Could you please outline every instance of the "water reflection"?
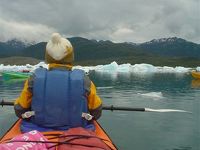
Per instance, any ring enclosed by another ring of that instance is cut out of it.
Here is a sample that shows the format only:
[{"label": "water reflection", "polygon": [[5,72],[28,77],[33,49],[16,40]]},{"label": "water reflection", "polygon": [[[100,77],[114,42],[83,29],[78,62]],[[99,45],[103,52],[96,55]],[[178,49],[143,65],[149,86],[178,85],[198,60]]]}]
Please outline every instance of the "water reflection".
[{"label": "water reflection", "polygon": [[6,84],[11,84],[24,82],[26,79],[11,79],[9,80],[3,80],[3,83]]},{"label": "water reflection", "polygon": [[200,88],[200,79],[193,79],[191,83],[191,87],[194,88]]},{"label": "water reflection", "polygon": [[[193,112],[192,114],[184,113],[162,113],[136,112],[114,111],[115,112],[107,111],[103,111],[102,117],[99,121],[104,128],[112,138],[114,142],[118,145],[119,149],[127,150],[131,149],[142,150],[192,150],[190,149],[199,150],[199,142],[200,136],[199,132],[200,120],[200,114],[199,110],[200,102],[199,103],[200,91],[200,80],[193,80],[191,75],[172,74],[163,74],[159,73],[149,74],[136,74],[115,73],[111,74],[105,73],[90,72],[89,76],[96,86],[98,94],[102,98],[104,105],[111,105],[128,107],[149,108],[161,109],[165,108],[172,109],[180,109]],[[1,98],[9,99],[16,98],[19,94],[23,86],[23,82],[15,82],[11,84],[7,84],[0,79],[0,92]],[[6,122],[6,120],[11,121],[15,116],[12,107],[3,107],[0,111],[0,133],[4,133],[13,122]],[[155,101],[154,97],[160,98]],[[195,89],[191,87],[199,87],[199,88]]]}]

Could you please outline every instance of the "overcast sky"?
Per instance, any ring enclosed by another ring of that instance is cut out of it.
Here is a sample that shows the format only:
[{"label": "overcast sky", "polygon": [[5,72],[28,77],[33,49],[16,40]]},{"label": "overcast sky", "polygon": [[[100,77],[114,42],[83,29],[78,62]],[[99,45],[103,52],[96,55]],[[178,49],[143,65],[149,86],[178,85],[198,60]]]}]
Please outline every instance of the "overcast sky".
[{"label": "overcast sky", "polygon": [[81,36],[89,39],[106,40],[110,40],[116,42],[133,42],[138,43],[160,38],[172,37],[176,36],[200,44],[200,0],[0,0],[0,41],[6,41],[15,38],[28,41],[34,41],[38,42],[43,41],[47,41],[53,32],[58,32],[67,37]]}]

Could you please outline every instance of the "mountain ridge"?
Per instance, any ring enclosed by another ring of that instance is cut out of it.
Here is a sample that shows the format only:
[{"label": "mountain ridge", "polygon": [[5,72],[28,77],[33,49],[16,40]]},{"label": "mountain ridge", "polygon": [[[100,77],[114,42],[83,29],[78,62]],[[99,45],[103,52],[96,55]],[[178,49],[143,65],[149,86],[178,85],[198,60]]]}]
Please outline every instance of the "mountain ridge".
[{"label": "mountain ridge", "polygon": [[[82,64],[92,65],[109,63],[113,61],[118,61],[118,63],[149,63],[157,65],[177,65],[181,64],[184,59],[184,64],[189,65],[193,65],[200,64],[200,44],[195,43],[179,38],[175,37],[156,39],[142,43],[135,43],[129,42],[115,43],[111,41],[107,40],[97,40],[93,39],[91,40],[81,37],[73,37],[68,39],[72,44],[74,48],[75,58],[75,63]],[[13,56],[31,57],[40,60],[44,60],[46,42],[41,42],[36,44],[24,45],[21,42],[21,49],[17,48],[16,44],[10,43],[11,44],[0,42],[0,56],[1,58]]]}]

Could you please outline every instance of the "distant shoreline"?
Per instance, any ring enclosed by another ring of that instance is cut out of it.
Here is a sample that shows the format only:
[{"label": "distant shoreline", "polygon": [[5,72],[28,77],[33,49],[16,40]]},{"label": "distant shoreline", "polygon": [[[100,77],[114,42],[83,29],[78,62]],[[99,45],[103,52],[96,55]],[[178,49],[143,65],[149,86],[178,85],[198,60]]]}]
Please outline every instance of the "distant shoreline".
[{"label": "distant shoreline", "polygon": [[[149,64],[156,66],[167,66],[174,67],[178,66],[189,67],[195,67],[200,66],[200,59],[194,58],[176,57],[155,57],[135,56],[134,60],[132,57],[130,58],[127,57],[115,59],[111,58],[103,59],[95,59],[76,61],[75,60],[74,65],[90,66],[101,65],[109,64],[114,61],[115,61],[119,64],[124,64],[129,63],[133,65],[136,64],[140,64],[144,63]],[[25,64],[35,65],[45,60],[40,60],[35,58],[29,57],[14,56],[10,57],[0,58],[0,64],[9,65],[27,65]]]},{"label": "distant shoreline", "polygon": [[0,64],[9,65],[27,65],[25,64],[35,65],[42,61],[43,61],[45,60],[41,60],[30,57],[13,56],[11,57],[0,58]]}]

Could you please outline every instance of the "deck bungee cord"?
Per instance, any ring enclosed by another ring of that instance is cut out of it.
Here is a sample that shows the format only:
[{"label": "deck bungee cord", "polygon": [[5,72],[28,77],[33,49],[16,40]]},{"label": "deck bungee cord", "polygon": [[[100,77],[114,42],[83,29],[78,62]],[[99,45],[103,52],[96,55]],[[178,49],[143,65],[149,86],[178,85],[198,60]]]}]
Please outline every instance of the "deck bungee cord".
[{"label": "deck bungee cord", "polygon": [[47,149],[51,149],[52,148],[63,144],[74,145],[79,146],[92,147],[97,148],[101,148],[101,147],[84,144],[72,143],[70,142],[77,139],[82,139],[82,137],[75,137],[77,138],[70,139],[62,142],[50,141],[34,141],[30,140],[26,141],[18,140],[6,142],[9,143],[16,143],[20,142],[25,143],[46,143],[55,144],[55,145],[48,147],[47,148]]},{"label": "deck bungee cord", "polygon": [[[79,140],[81,140],[86,139],[84,140],[96,139],[100,140],[104,142],[112,142],[106,139],[91,135],[71,134],[71,135],[53,134],[48,134],[44,133],[43,135],[48,139],[48,141],[36,140],[15,140],[7,139],[1,144],[18,143],[29,143],[34,144],[32,143],[42,144],[40,143],[47,144],[53,144],[55,145],[48,146],[47,149],[51,149],[57,147],[61,145],[65,145],[65,144],[73,146],[81,146],[93,148],[98,148],[103,150],[104,149],[100,146],[88,143],[84,144],[83,143],[79,143]],[[106,144],[105,145],[109,147],[110,150],[115,150],[117,149],[115,146],[115,149],[110,146]],[[51,138],[47,138],[47,136],[55,136]],[[52,141],[50,140],[55,140],[54,139],[59,141]],[[64,139],[67,138],[69,139]],[[76,141],[77,139],[78,141]]]}]

